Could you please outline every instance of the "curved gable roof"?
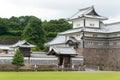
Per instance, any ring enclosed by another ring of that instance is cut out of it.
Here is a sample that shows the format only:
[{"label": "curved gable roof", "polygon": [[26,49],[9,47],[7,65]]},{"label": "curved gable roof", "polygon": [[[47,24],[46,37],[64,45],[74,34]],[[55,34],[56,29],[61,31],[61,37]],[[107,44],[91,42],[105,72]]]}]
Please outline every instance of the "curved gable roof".
[{"label": "curved gable roof", "polygon": [[31,47],[29,48],[35,47],[35,46],[29,43],[25,40],[20,40],[22,41],[19,41],[15,44],[11,46],[14,47]]},{"label": "curved gable roof", "polygon": [[[51,54],[52,52],[57,54],[56,55],[77,55],[78,54],[76,50],[72,47],[53,47],[49,53],[47,54],[49,55],[53,55]],[[55,54],[53,54],[54,56]]]},{"label": "curved gable roof", "polygon": [[92,7],[89,7],[81,9],[71,17],[70,16],[69,20],[72,20],[83,17],[91,18],[95,18],[105,20],[107,20],[107,18],[99,15],[99,14],[95,11],[94,6],[90,6]]}]

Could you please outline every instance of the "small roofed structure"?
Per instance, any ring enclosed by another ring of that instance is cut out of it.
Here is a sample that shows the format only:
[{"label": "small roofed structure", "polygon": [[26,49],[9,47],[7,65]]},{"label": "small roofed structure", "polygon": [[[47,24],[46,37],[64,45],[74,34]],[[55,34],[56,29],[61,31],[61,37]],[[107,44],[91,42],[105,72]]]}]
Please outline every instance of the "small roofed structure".
[{"label": "small roofed structure", "polygon": [[21,52],[22,53],[24,57],[30,57],[31,53],[30,51],[32,50],[30,49],[35,47],[35,46],[29,43],[25,40],[20,40],[22,41],[18,41],[16,44],[12,45],[13,48],[17,48],[18,47]]},{"label": "small roofed structure", "polygon": [[58,57],[58,66],[64,66],[64,68],[70,68],[72,64],[71,57],[73,57],[77,55],[78,55],[78,54],[74,48],[72,47],[54,47],[50,50],[52,51],[49,51],[48,55],[54,55]]}]

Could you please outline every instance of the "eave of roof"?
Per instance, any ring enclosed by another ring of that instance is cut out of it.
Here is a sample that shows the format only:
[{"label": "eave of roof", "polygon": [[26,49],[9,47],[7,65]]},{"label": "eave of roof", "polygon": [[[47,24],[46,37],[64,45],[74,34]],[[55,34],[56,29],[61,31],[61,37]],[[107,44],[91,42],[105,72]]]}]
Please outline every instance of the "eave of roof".
[{"label": "eave of roof", "polygon": [[74,48],[72,47],[54,47],[51,49],[55,51],[57,55],[77,55],[78,54]]},{"label": "eave of roof", "polygon": [[[22,41],[19,41],[15,44],[10,47],[27,47],[31,48],[35,47],[35,46],[29,43],[25,40],[20,40]],[[25,44],[26,43],[28,44]]]},{"label": "eave of roof", "polygon": [[57,35],[54,39],[46,43],[45,42],[45,46],[48,46],[58,44],[62,44],[66,43],[66,39],[64,35]]}]

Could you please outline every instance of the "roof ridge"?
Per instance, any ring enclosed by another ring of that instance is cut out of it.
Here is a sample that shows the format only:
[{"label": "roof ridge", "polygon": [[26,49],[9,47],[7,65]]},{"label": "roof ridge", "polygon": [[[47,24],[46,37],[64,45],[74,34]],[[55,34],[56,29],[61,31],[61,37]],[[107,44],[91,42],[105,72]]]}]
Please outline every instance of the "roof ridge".
[{"label": "roof ridge", "polygon": [[81,11],[77,11],[76,13],[69,18],[68,19],[72,18],[73,17],[79,13]]},{"label": "roof ridge", "polygon": [[88,7],[80,9],[78,10],[81,11],[89,9],[93,9],[95,7],[93,5]]},{"label": "roof ridge", "polygon": [[73,15],[69,18],[67,19],[70,21],[76,19],[82,18],[82,17],[95,18],[103,20],[107,20],[108,18],[105,17],[98,14],[95,9],[94,6],[89,6],[91,7],[88,7],[80,9]]},{"label": "roof ridge", "polygon": [[120,24],[120,22],[115,22],[111,23],[105,24],[106,26],[109,25]]},{"label": "roof ridge", "polygon": [[58,33],[59,34],[60,34],[67,31],[78,29],[82,29],[84,27],[77,27],[79,28],[75,28],[69,29],[65,31]]},{"label": "roof ridge", "polygon": [[94,6],[91,6],[89,7],[79,9],[76,13],[69,18],[69,19],[73,17],[79,13],[81,11],[89,9],[87,10],[91,9],[94,9]]}]

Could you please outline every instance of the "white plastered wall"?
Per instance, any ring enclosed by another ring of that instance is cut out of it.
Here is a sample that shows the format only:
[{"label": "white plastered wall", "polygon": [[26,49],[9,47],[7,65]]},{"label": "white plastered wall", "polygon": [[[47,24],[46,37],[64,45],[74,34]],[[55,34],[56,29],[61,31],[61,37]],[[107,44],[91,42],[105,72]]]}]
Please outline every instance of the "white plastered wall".
[{"label": "white plastered wall", "polygon": [[[92,27],[99,28],[99,20],[97,19],[92,19],[86,18],[85,21],[85,26],[88,27]],[[91,24],[94,24],[94,26],[91,26]]]}]

